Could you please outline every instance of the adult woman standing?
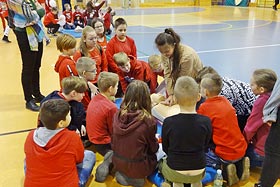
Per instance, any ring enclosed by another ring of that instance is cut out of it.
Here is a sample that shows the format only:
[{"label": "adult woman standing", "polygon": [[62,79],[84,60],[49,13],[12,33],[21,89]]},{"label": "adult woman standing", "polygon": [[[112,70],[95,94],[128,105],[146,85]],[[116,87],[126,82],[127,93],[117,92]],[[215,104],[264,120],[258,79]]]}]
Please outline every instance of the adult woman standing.
[{"label": "adult woman standing", "polygon": [[167,84],[166,88],[168,96],[163,104],[170,105],[175,104],[175,99],[173,96],[173,91],[175,83],[178,78],[182,76],[189,76],[195,78],[199,70],[203,68],[203,65],[200,59],[195,50],[188,46],[184,45],[180,43],[181,40],[179,35],[171,28],[167,28],[163,33],[161,33],[156,37],[155,42],[156,45],[161,54],[163,68],[164,70],[164,78]]},{"label": "adult woman standing", "polygon": [[44,8],[35,0],[30,0],[30,4],[24,1],[20,0],[21,1],[7,0],[9,8],[12,12],[13,18],[12,16],[14,27],[14,32],[16,36],[18,45],[21,53],[22,63],[22,69],[21,80],[24,93],[24,97],[26,102],[26,108],[33,111],[39,111],[39,107],[36,103],[40,102],[44,97],[40,91],[40,81],[39,83],[40,76],[40,72],[41,62],[43,51],[43,43],[44,33],[42,29],[41,31],[42,25],[41,20],[34,20],[35,16],[31,17],[34,13],[34,9],[41,19],[45,13]]}]

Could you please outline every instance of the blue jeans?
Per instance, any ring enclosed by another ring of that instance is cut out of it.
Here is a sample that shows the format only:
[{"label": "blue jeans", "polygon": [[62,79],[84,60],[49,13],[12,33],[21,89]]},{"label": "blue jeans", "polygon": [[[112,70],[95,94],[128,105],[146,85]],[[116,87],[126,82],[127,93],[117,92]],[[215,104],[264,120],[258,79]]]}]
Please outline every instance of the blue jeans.
[{"label": "blue jeans", "polygon": [[250,159],[250,167],[262,167],[263,162],[264,160],[264,156],[259,155],[254,149],[254,146],[252,144],[248,144],[248,145],[246,153],[246,157],[247,155]]}]

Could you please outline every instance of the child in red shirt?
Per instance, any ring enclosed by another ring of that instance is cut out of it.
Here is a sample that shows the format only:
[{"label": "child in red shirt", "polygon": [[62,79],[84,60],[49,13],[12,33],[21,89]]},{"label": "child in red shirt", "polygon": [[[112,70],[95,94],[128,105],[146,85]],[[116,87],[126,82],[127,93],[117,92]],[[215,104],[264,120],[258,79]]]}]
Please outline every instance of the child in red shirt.
[{"label": "child in red shirt", "polygon": [[127,54],[123,52],[115,53],[113,57],[116,64],[119,69],[117,73],[119,76],[122,89],[125,93],[126,87],[127,89],[128,84],[134,80],[141,80],[148,84],[149,89],[150,87],[150,91],[151,93],[152,78],[151,80],[152,72],[149,67],[148,63],[136,59],[135,57],[131,56],[127,56]]},{"label": "child in red shirt", "polygon": [[217,95],[221,92],[222,86],[222,81],[221,77],[217,74],[206,74],[202,79],[200,86],[200,92],[202,96],[206,98],[205,102],[201,104],[197,112],[199,114],[207,116],[211,119],[212,127],[212,146],[210,146],[210,150],[206,153],[206,157],[207,165],[223,169],[226,178],[229,186],[233,185],[239,181],[239,179],[244,180],[248,178],[250,174],[249,170],[250,162],[248,157],[244,157],[247,148],[247,144],[244,137],[241,132],[239,128],[236,114],[234,109],[229,101],[223,96]]},{"label": "child in red shirt", "polygon": [[27,136],[24,147],[24,151],[26,156],[25,169],[26,173],[24,181],[24,186],[32,187],[36,187],[40,186],[45,187],[54,187],[58,186],[63,187],[77,187],[85,185],[92,171],[95,161],[95,154],[90,151],[85,151],[79,136],[75,132],[70,131],[66,128],[69,124],[71,120],[69,103],[62,99],[52,99],[42,103],[40,111],[40,119],[44,126],[31,131]]},{"label": "child in red shirt", "polygon": [[66,20],[66,22],[64,26],[62,27],[65,29],[75,29],[75,25],[73,23],[73,15],[70,4],[66,3],[67,4],[64,4],[65,11],[63,11],[63,15],[65,16]]},{"label": "child in red shirt", "polygon": [[76,28],[76,29],[80,29],[84,28],[84,22],[83,13],[79,5],[75,5],[74,8],[73,18],[74,24]]},{"label": "child in red shirt", "polygon": [[111,22],[111,13],[112,9],[110,6],[106,8],[106,12],[103,17],[105,30],[106,34],[106,35],[110,35],[112,31],[110,28]]},{"label": "child in red shirt", "polygon": [[96,83],[97,83],[97,79],[100,72],[104,71],[108,71],[108,66],[106,57],[105,53],[102,48],[97,43],[97,35],[94,29],[90,26],[86,26],[83,30],[79,48],[74,55],[73,58],[76,62],[81,56],[89,57],[95,60],[96,64],[97,71],[96,78],[91,82]]},{"label": "child in red shirt", "polygon": [[71,57],[72,56],[73,56],[76,50],[76,39],[71,35],[67,34],[63,34],[58,36],[56,42],[57,48],[61,53],[55,65],[54,69],[58,74],[59,72],[59,77],[60,85],[63,78],[71,76],[78,76],[78,71],[77,73],[75,62]]},{"label": "child in red shirt", "polygon": [[60,25],[58,22],[59,22],[58,15],[58,9],[56,7],[52,7],[50,12],[45,15],[44,20],[43,22],[44,26],[48,28],[48,33],[54,35],[52,36],[57,36],[56,33],[59,29]]},{"label": "child in red shirt", "polygon": [[135,43],[133,39],[127,36],[126,31],[127,33],[127,25],[126,21],[122,18],[119,18],[115,20],[115,31],[116,35],[108,42],[106,50],[106,55],[108,63],[108,71],[112,72],[117,73],[118,69],[118,68],[115,62],[114,61],[113,55],[119,52],[123,52],[127,54],[128,55],[135,56],[133,57],[137,58],[137,54],[136,47]]},{"label": "child in red shirt", "polygon": [[10,32],[10,27],[5,25],[7,24],[6,23],[5,19],[6,19],[8,23],[8,10],[7,1],[5,0],[0,0],[0,16],[2,23],[4,32],[4,36],[3,36],[2,40],[8,43],[12,42],[8,39],[9,30]]}]

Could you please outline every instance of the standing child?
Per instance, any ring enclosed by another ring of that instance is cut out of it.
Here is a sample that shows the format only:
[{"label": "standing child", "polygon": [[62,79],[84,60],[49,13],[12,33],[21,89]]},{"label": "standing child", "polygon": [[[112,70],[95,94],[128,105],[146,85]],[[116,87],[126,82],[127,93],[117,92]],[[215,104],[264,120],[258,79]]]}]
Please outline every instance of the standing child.
[{"label": "standing child", "polygon": [[55,65],[54,69],[59,75],[59,79],[60,85],[61,87],[61,82],[63,78],[71,76],[78,76],[78,71],[77,73],[75,62],[71,57],[72,56],[73,56],[76,50],[76,40],[72,35],[66,34],[62,34],[57,37],[56,44],[57,48],[61,53]]},{"label": "standing child", "polygon": [[177,79],[174,89],[174,95],[180,108],[180,113],[176,115],[166,118],[163,123],[162,134],[162,141],[163,149],[168,158],[164,158],[159,167],[165,179],[173,183],[173,187],[183,187],[183,183],[190,183],[193,185],[202,187],[201,180],[203,179],[206,165],[205,154],[204,152],[208,146],[211,139],[212,130],[210,118],[196,113],[196,103],[200,98],[198,85],[193,78],[187,76],[183,76]]},{"label": "standing child", "polygon": [[114,54],[113,58],[117,65],[119,69],[117,73],[119,76],[122,90],[125,91],[128,85],[134,80],[141,80],[145,82],[148,86],[150,90],[151,93],[152,91],[150,86],[156,84],[151,82],[152,80],[151,78],[152,72],[149,67],[148,63],[136,59],[135,57],[131,56],[127,56],[127,54],[123,52],[119,52],[119,53]]},{"label": "standing child", "polygon": [[64,9],[63,14],[65,16],[66,22],[64,26],[62,27],[65,29],[75,29],[75,26],[73,22],[73,15],[70,4],[66,3],[65,5],[64,3],[64,7],[65,11]]},{"label": "standing child", "polygon": [[[7,0],[0,0],[0,15],[3,27],[4,32],[4,36],[3,36],[2,40],[8,43],[12,43],[11,42],[8,38],[9,32],[10,30],[10,26],[9,28],[8,23],[6,26],[6,21],[9,22],[8,21],[8,9]],[[5,22],[5,18],[6,20]]]},{"label": "standing child", "polygon": [[104,157],[104,162],[96,168],[95,180],[99,182],[103,182],[108,175],[109,171],[109,167],[112,162],[112,156],[111,139],[113,128],[113,117],[117,111],[117,107],[113,101],[115,95],[117,91],[119,78],[117,74],[109,72],[101,72],[98,78],[98,86],[100,93],[95,96],[90,102],[87,112],[86,123],[89,139],[93,144],[93,148]]},{"label": "standing child", "polygon": [[105,53],[102,48],[97,43],[97,35],[94,29],[90,26],[86,26],[83,30],[79,48],[74,55],[73,58],[76,62],[81,56],[89,57],[95,60],[96,64],[97,72],[96,77],[93,81],[93,83],[97,83],[97,79],[100,72],[104,71],[108,71],[108,66],[106,57]]},{"label": "standing child", "polygon": [[156,153],[159,147],[158,142],[155,136],[156,132],[156,122],[151,113],[151,102],[149,90],[147,84],[140,80],[136,80],[129,84],[125,93],[124,98],[119,111],[116,114],[114,118],[113,125],[112,148],[114,153],[113,156],[113,164],[117,171],[115,175],[118,183],[126,186],[130,185],[138,187],[144,186],[145,178],[151,174],[155,170],[157,163],[157,158]]},{"label": "standing child", "polygon": [[280,112],[279,108],[280,104],[280,79],[277,79],[270,97],[266,103],[263,110],[263,119],[264,123],[267,123],[271,125],[270,131],[265,144],[265,156],[259,182],[255,184],[255,187],[273,187],[276,183],[279,178],[280,172]]},{"label": "standing child", "polygon": [[76,67],[79,77],[84,78],[87,83],[88,88],[85,93],[84,98],[83,96],[82,102],[84,106],[86,112],[91,99],[98,93],[98,88],[90,81],[93,81],[96,77],[96,72],[97,74],[96,68],[96,64],[94,60],[88,57],[80,57],[77,62],[76,65]]},{"label": "standing child", "polygon": [[218,96],[222,88],[222,81],[221,77],[217,74],[206,74],[202,79],[200,85],[200,92],[202,96],[206,98],[205,102],[201,104],[197,112],[210,118],[212,123],[212,144],[209,150],[206,154],[207,165],[210,166],[223,169],[225,175],[225,179],[227,179],[229,187],[239,181],[239,177],[241,180],[245,180],[250,176],[249,169],[250,164],[248,157],[244,157],[246,151],[247,145],[246,141],[239,128],[235,110],[227,99],[223,96]]},{"label": "standing child", "polygon": [[106,35],[110,35],[112,31],[110,28],[111,24],[111,13],[112,9],[109,5],[106,9],[106,12],[103,17],[105,30]]},{"label": "standing child", "polygon": [[246,155],[250,158],[250,167],[261,167],[265,156],[265,152],[264,147],[267,137],[269,133],[270,127],[268,124],[263,122],[263,116],[262,112],[265,104],[269,98],[273,89],[275,83],[277,79],[277,76],[275,72],[269,69],[259,69],[254,71],[251,80],[251,87],[254,94],[259,96],[254,103],[251,114],[250,114],[243,132],[245,138],[248,144]]},{"label": "standing child", "polygon": [[133,39],[127,36],[127,25],[126,21],[122,18],[119,18],[115,20],[115,31],[116,35],[108,42],[106,50],[106,55],[108,62],[108,71],[112,72],[117,73],[118,69],[118,68],[115,62],[114,61],[113,55],[119,52],[123,52],[127,54],[128,55],[135,56],[133,57],[137,58],[137,54],[136,47],[135,43]]},{"label": "standing child", "polygon": [[88,179],[95,163],[95,156],[93,152],[89,151],[85,151],[82,143],[78,135],[74,132],[68,130],[67,128],[71,120],[70,112],[70,107],[68,103],[62,99],[51,99],[41,105],[40,114],[40,119],[44,126],[31,131],[28,135],[25,142],[24,149],[26,157],[26,173],[24,182],[24,186],[34,187],[39,186],[44,186],[53,187],[58,186],[63,187],[70,186],[75,187],[84,186],[87,181],[83,181],[83,178]]}]

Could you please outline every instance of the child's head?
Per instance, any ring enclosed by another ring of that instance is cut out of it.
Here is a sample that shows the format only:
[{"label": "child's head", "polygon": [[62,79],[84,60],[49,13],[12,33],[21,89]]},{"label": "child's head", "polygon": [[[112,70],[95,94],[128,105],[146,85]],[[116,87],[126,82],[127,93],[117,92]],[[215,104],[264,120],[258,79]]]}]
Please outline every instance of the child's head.
[{"label": "child's head", "polygon": [[194,79],[188,76],[183,76],[178,78],[175,84],[174,91],[174,95],[177,101],[177,102],[180,106],[184,106],[195,107],[197,102],[200,97],[199,92],[199,85],[196,83]]},{"label": "child's head", "polygon": [[200,85],[200,92],[203,97],[211,97],[219,95],[220,91],[221,92],[223,84],[222,79],[219,75],[214,73],[215,74],[207,74],[203,76]]},{"label": "child's head", "polygon": [[218,74],[216,70],[215,70],[210,66],[206,66],[204,67],[198,72],[196,77],[195,78],[196,81],[199,85],[204,75],[209,74],[207,73],[214,74]]},{"label": "child's head", "polygon": [[161,63],[161,56],[159,55],[151,55],[150,57],[149,55],[148,61],[149,65],[151,68],[153,72],[161,72],[163,69]]},{"label": "child's head", "polygon": [[167,28],[163,33],[161,33],[156,37],[155,42],[156,45],[161,54],[169,58],[172,56],[174,57],[172,58],[179,58],[180,56],[178,47],[181,40],[179,35],[171,28]]},{"label": "child's head", "polygon": [[108,92],[110,95],[111,96],[115,96],[116,92],[117,92],[119,79],[118,75],[114,73],[110,72],[104,72],[106,71],[102,72],[101,72],[98,77],[98,81],[97,84],[100,91],[102,93]]},{"label": "child's head", "polygon": [[76,40],[72,35],[66,34],[62,34],[58,36],[56,42],[57,49],[61,52],[66,55],[72,56],[75,53],[76,49]]},{"label": "child's head", "polygon": [[113,55],[113,57],[115,62],[120,69],[122,71],[127,73],[130,72],[131,65],[130,64],[130,60],[127,55],[127,54],[123,52],[120,52]]},{"label": "child's head", "polygon": [[58,13],[58,11],[57,7],[51,7],[51,13],[55,15],[59,14]]},{"label": "child's head", "polygon": [[62,92],[66,95],[72,100],[78,101],[79,102],[83,99],[84,93],[87,89],[88,87],[86,82],[84,78],[82,78],[75,76],[71,76],[69,77],[65,77],[62,81],[61,83],[62,87]]},{"label": "child's head", "polygon": [[94,48],[95,46],[96,48],[97,42],[97,35],[94,29],[90,26],[85,26],[82,32],[82,34],[80,42],[80,49],[82,53],[86,56],[88,56],[88,51]]},{"label": "child's head", "polygon": [[71,7],[69,3],[65,3],[64,6],[65,10],[69,11],[70,9],[71,11]]},{"label": "child's head", "polygon": [[90,1],[86,4],[86,9],[88,12],[92,12],[94,7],[93,3],[94,2]]},{"label": "child's head", "polygon": [[116,35],[118,38],[118,39],[122,41],[126,39],[127,25],[126,21],[122,18],[117,18],[119,19],[116,19],[114,23],[115,27],[115,31]]},{"label": "child's head", "polygon": [[121,105],[122,110],[129,112],[129,111],[133,111],[140,110],[144,111],[144,113],[151,114],[151,103],[150,92],[148,87],[146,83],[140,80],[133,80],[128,86],[125,93],[123,101]]},{"label": "child's head", "polygon": [[40,110],[39,117],[40,115],[40,120],[45,127],[50,130],[54,130],[58,128],[63,128],[68,126],[71,120],[70,112],[70,107],[67,101],[66,101],[62,99],[51,99],[44,102],[41,107]]},{"label": "child's head", "polygon": [[74,8],[75,12],[80,12],[80,10],[81,10],[79,5],[75,5]]},{"label": "child's head", "polygon": [[86,57],[81,57],[77,60],[76,64],[76,68],[79,75],[80,76],[84,78],[86,79],[84,80],[90,81],[95,79],[97,72],[95,59],[94,61],[92,58]]},{"label": "child's head", "polygon": [[267,92],[271,92],[277,79],[277,75],[276,74],[273,70],[269,69],[258,69],[254,71],[252,76],[251,78],[250,85],[252,90],[255,95],[259,95]]},{"label": "child's head", "polygon": [[109,5],[106,9],[107,12],[110,13],[111,13],[112,9]]},{"label": "child's head", "polygon": [[105,34],[104,23],[102,19],[98,18],[94,18],[92,22],[92,26],[95,30],[97,35],[102,36],[106,35]]}]

